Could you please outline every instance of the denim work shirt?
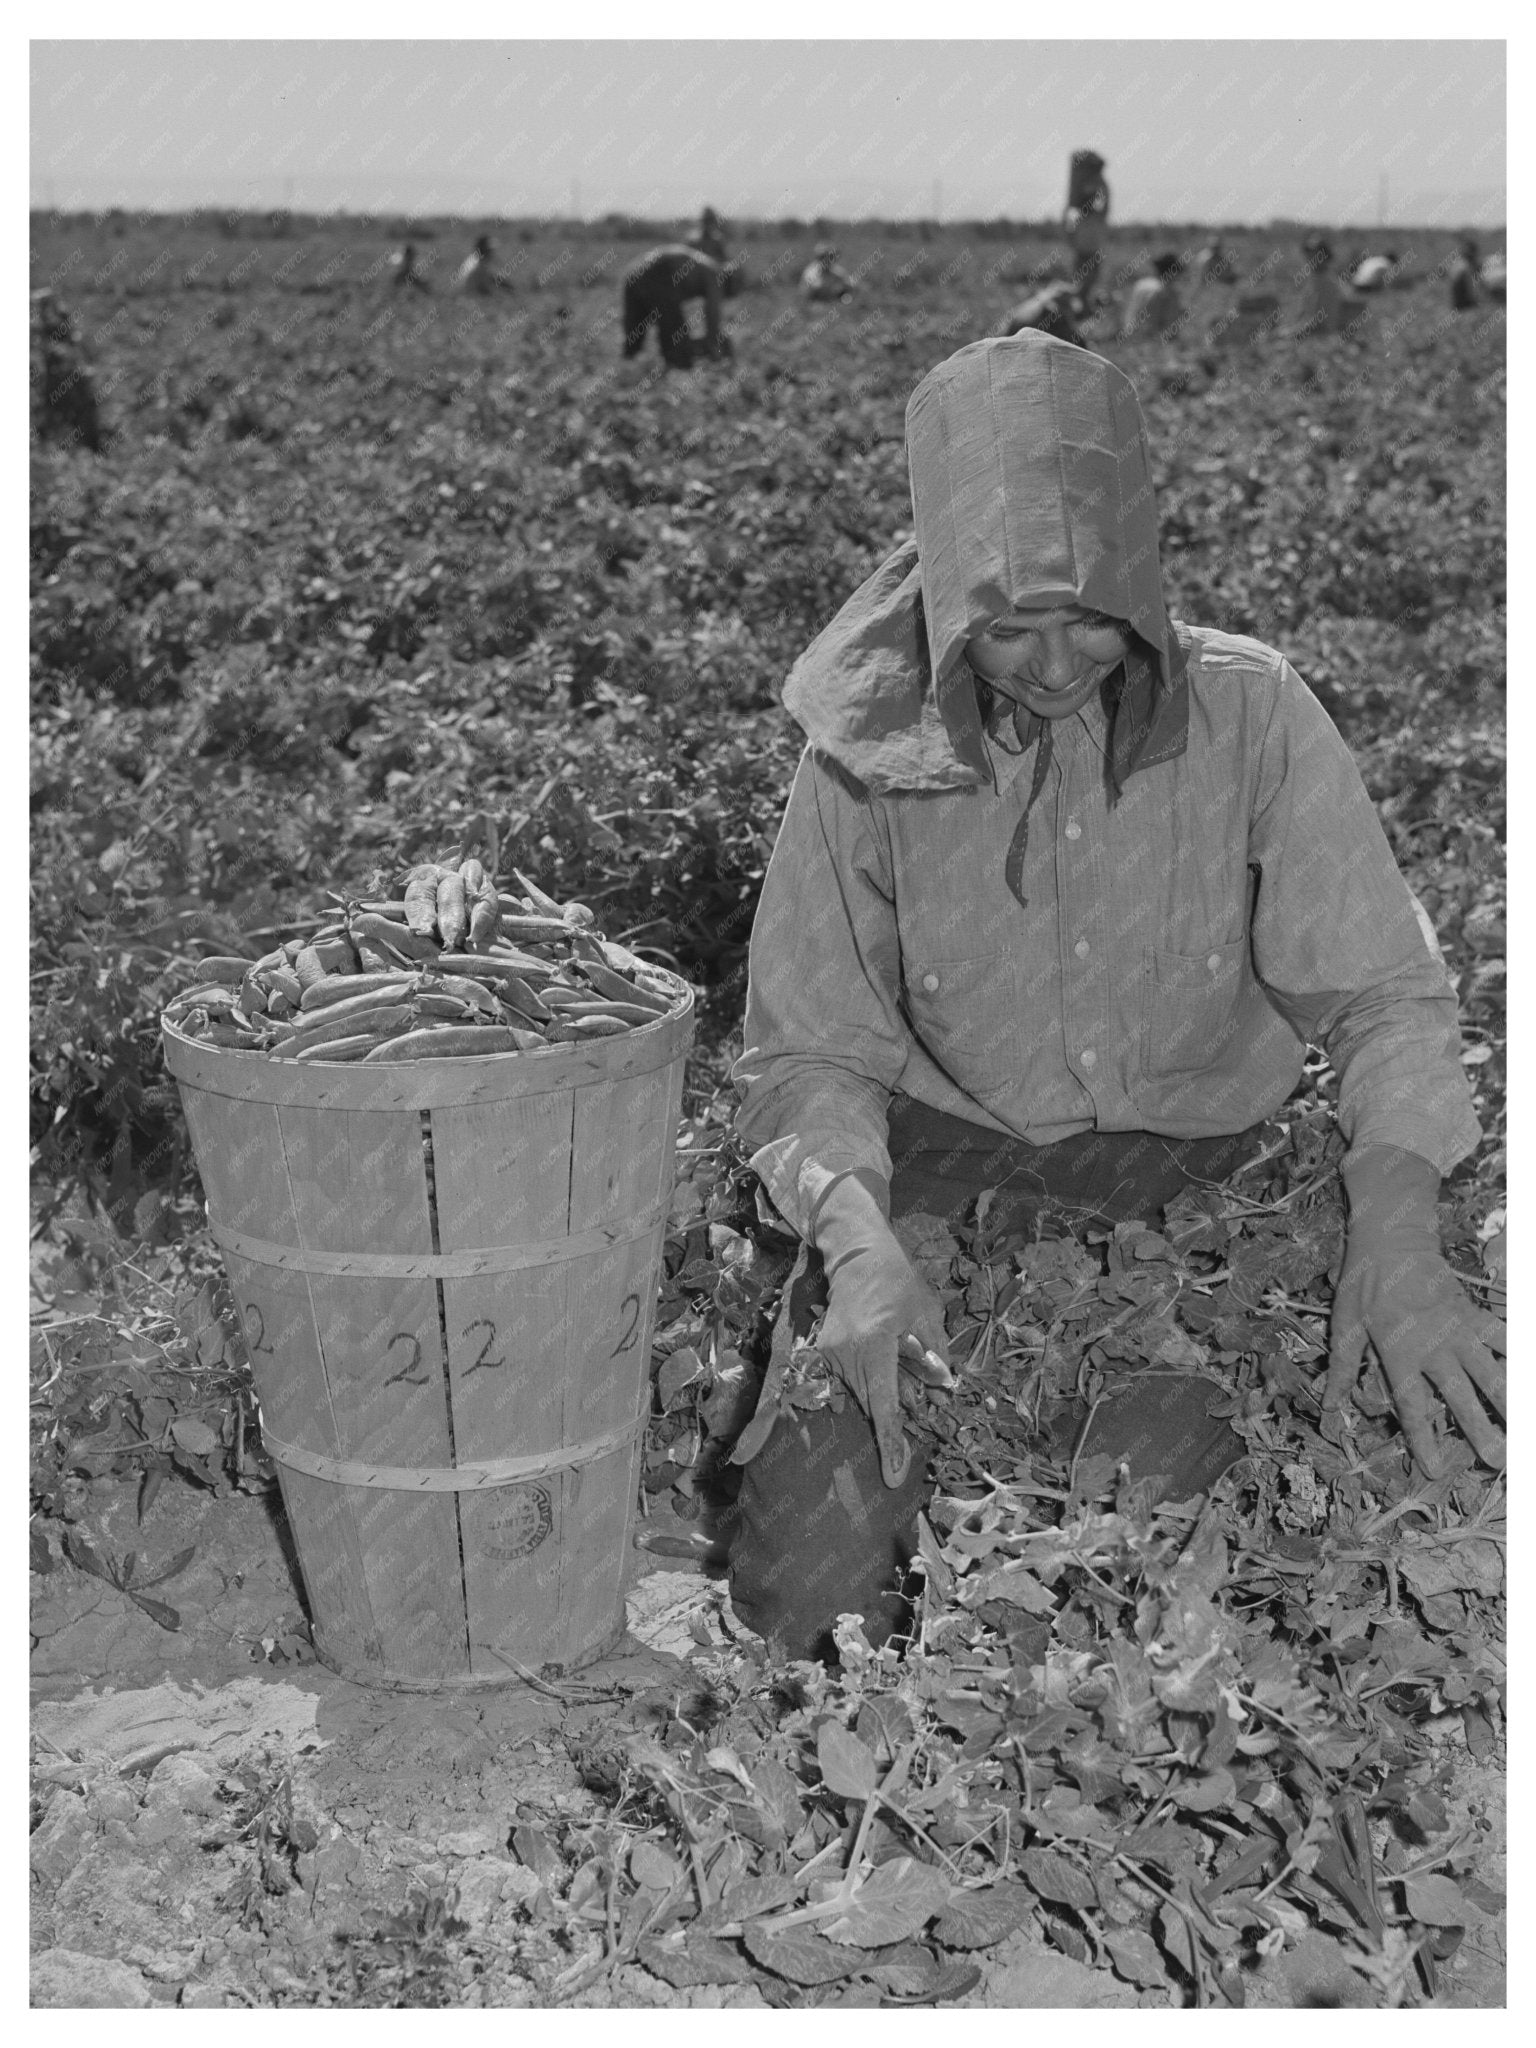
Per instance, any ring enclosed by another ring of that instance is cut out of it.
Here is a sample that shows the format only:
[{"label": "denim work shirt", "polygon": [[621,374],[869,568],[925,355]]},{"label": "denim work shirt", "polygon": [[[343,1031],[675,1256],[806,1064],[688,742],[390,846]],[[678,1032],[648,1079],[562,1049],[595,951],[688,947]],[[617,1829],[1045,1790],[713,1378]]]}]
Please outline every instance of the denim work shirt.
[{"label": "denim work shirt", "polygon": [[1480,1139],[1461,1059],[1455,996],[1428,919],[1402,877],[1347,746],[1294,668],[1254,640],[1197,628],[1190,633],[1188,746],[1127,780],[1115,801],[1106,774],[1107,723],[1100,705],[1053,725],[1053,760],[1030,814],[1019,895],[1005,881],[1005,858],[1029,799],[1035,751],[1010,754],[989,734],[992,786],[873,793],[813,745],[802,755],[754,921],[737,1124],[776,1208],[804,1236],[825,1187],[849,1169],[868,1169],[889,1186],[886,1110],[893,1091],[998,1132],[1042,1144],[1094,1129],[1191,1137],[1235,1133],[1279,1108],[1299,1082],[1308,1041],[1324,1048],[1337,1072],[1339,1121],[1352,1150],[1385,1143],[1418,1153],[1448,1172]]}]

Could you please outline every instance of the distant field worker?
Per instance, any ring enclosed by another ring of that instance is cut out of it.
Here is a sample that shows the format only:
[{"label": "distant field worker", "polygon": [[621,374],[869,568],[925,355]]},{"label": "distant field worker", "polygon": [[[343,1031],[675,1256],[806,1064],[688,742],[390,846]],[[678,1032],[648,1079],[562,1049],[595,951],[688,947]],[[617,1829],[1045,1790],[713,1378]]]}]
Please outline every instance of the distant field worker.
[{"label": "distant field worker", "polygon": [[726,237],[726,226],[712,207],[706,206],[702,211],[698,227],[685,238],[687,246],[707,256],[720,266],[722,295],[728,298],[738,296],[743,282],[743,265],[740,258],[730,258]]},{"label": "distant field worker", "polygon": [[79,332],[66,305],[50,288],[31,292],[32,340],[32,409],[35,428],[45,438],[99,452],[104,444],[105,431]]},{"label": "distant field worker", "polygon": [[475,295],[488,295],[503,289],[509,289],[508,281],[499,275],[494,266],[494,250],[489,236],[482,234],[476,238],[471,254],[461,265],[454,280],[456,289]]},{"label": "distant field worker", "polygon": [[1085,310],[1091,309],[1100,266],[1100,254],[1106,233],[1110,198],[1109,188],[1103,176],[1106,160],[1090,149],[1073,151],[1070,164],[1068,201],[1064,216],[1064,226],[1073,257],[1072,281]]},{"label": "distant field worker", "polygon": [[713,208],[706,205],[702,210],[699,226],[687,239],[689,245],[723,266],[728,262],[728,249],[723,224]]},{"label": "distant field worker", "polygon": [[811,263],[802,271],[799,287],[803,296],[814,302],[839,301],[849,299],[856,288],[853,280],[840,266],[838,249],[828,242],[816,245]]},{"label": "distant field worker", "polygon": [[1153,257],[1150,273],[1134,280],[1127,297],[1121,328],[1121,340],[1127,340],[1145,335],[1154,335],[1163,340],[1175,339],[1183,318],[1185,307],[1175,284],[1182,268],[1179,258],[1169,251]]},{"label": "distant field worker", "polygon": [[1397,252],[1389,249],[1384,254],[1368,255],[1361,259],[1351,272],[1349,283],[1356,292],[1367,294],[1384,292],[1393,281],[1398,267]]},{"label": "distant field worker", "polygon": [[1064,279],[1045,283],[1011,309],[999,324],[996,333],[1000,338],[1007,338],[1025,329],[1034,329],[1080,347],[1084,345],[1078,323],[1083,315],[1083,304],[1073,284]]},{"label": "distant field worker", "polygon": [[1188,261],[1187,270],[1193,287],[1197,289],[1206,284],[1232,284],[1237,281],[1238,271],[1235,259],[1224,246],[1221,237],[1215,236]]},{"label": "distant field worker", "polygon": [[1304,286],[1302,312],[1299,333],[1305,335],[1342,333],[1347,329],[1357,308],[1352,296],[1333,272],[1333,247],[1323,235],[1314,232],[1303,244]]},{"label": "distant field worker", "polygon": [[[721,334],[722,265],[682,243],[654,248],[638,259],[624,274],[622,288],[624,358],[639,355],[650,327],[654,324],[664,361],[672,368],[691,368],[700,350],[719,361],[731,355],[731,342]],[[701,343],[691,333],[685,306],[692,300],[704,301],[705,334]]]},{"label": "distant field worker", "polygon": [[1451,308],[1458,311],[1473,309],[1478,301],[1480,245],[1474,236],[1469,235],[1462,238],[1448,272]]},{"label": "distant field worker", "polygon": [[1499,251],[1489,256],[1479,267],[1478,282],[1488,298],[1501,305],[1506,302],[1507,277],[1505,252]]},{"label": "distant field worker", "polygon": [[430,283],[416,265],[415,243],[406,242],[401,249],[393,253],[389,260],[394,273],[392,283],[394,288],[410,287],[422,292],[431,292]]}]

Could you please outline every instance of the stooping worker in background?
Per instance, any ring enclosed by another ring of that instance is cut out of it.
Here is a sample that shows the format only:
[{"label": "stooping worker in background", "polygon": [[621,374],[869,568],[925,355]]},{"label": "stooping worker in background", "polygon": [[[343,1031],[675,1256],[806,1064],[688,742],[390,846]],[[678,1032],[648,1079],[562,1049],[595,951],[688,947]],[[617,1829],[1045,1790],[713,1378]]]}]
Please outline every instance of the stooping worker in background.
[{"label": "stooping worker in background", "polygon": [[1197,289],[1207,284],[1231,285],[1237,281],[1238,273],[1236,261],[1225,247],[1221,237],[1216,235],[1190,258],[1186,267],[1193,286]]},{"label": "stooping worker in background", "polygon": [[998,325],[999,337],[1009,337],[1028,327],[1078,346],[1084,345],[1079,325],[1084,313],[1083,305],[1074,286],[1066,280],[1046,281],[1012,308]]},{"label": "stooping worker in background", "polygon": [[830,1619],[861,1606],[874,1641],[902,1610],[890,1590],[926,1493],[898,1409],[898,1346],[907,1335],[945,1355],[941,1305],[902,1252],[892,1221],[920,1211],[958,1222],[982,1189],[1032,1233],[1045,1205],[1097,1223],[1150,1219],[1193,1178],[1215,1183],[1236,1170],[1301,1077],[1308,1042],[1325,1048],[1337,1074],[1349,1236],[1334,1301],[1325,1406],[1345,1400],[1372,1345],[1413,1455],[1432,1469],[1437,1395],[1483,1459],[1502,1463],[1503,1373],[1484,1340],[1497,1334],[1465,1296],[1440,1251],[1436,1204],[1441,1179],[1480,1139],[1462,1066],[1454,994],[1427,919],[1402,877],[1347,746],[1294,667],[1262,642],[1168,619],[1148,448],[1134,386],[1101,357],[1028,331],[963,347],[919,384],[905,414],[915,536],[887,558],[793,667],[783,697],[807,739],[768,870],[751,940],[738,1125],[772,1203],[806,1245],[803,1286],[819,1260],[830,1299],[817,1341],[862,1407],[816,1413],[810,1448],[784,1423],[744,1470],[732,1550],[733,1602],[745,1623],[802,1655],[824,1654]]},{"label": "stooping worker in background", "polygon": [[[732,354],[730,340],[721,334],[722,277],[719,263],[682,243],[654,248],[638,259],[624,274],[622,285],[623,355],[629,359],[639,354],[651,325],[655,325],[662,355],[670,368],[691,368],[699,348],[718,361]],[[691,334],[686,309],[688,302],[702,298],[705,312],[705,335],[701,345]]]},{"label": "stooping worker in background", "polygon": [[1348,281],[1351,288],[1358,293],[1377,294],[1387,290],[1396,276],[1399,261],[1397,251],[1389,248],[1383,253],[1364,254],[1351,268]]},{"label": "stooping worker in background", "polygon": [[1346,334],[1359,338],[1364,332],[1364,304],[1340,279],[1333,269],[1334,251],[1326,237],[1314,231],[1302,244],[1302,291],[1301,316],[1295,332],[1300,337],[1322,334]]},{"label": "stooping worker in background", "polygon": [[454,284],[457,290],[475,295],[489,295],[503,289],[509,288],[506,281],[495,270],[493,245],[488,235],[482,234],[476,238],[471,253],[460,266],[455,276]]},{"label": "stooping worker in background", "polygon": [[401,248],[390,255],[389,263],[393,273],[392,288],[409,287],[428,294],[431,289],[429,282],[417,265],[415,244],[407,241]]},{"label": "stooping worker in background", "polygon": [[1480,248],[1476,237],[1469,235],[1462,238],[1448,268],[1448,277],[1451,308],[1456,311],[1469,310],[1478,305],[1479,267]]},{"label": "stooping worker in background", "polygon": [[1167,340],[1175,338],[1185,310],[1176,283],[1182,266],[1177,255],[1165,252],[1153,257],[1150,274],[1135,279],[1128,293],[1122,321],[1121,338],[1125,340],[1151,334]]},{"label": "stooping worker in background", "polygon": [[688,245],[698,250],[723,266],[728,260],[728,248],[722,222],[714,209],[707,204],[702,210],[698,227],[687,237]]},{"label": "stooping worker in background", "polygon": [[851,297],[855,289],[854,281],[841,267],[838,248],[829,243],[816,244],[812,260],[802,271],[799,283],[802,296],[812,303],[842,301]]},{"label": "stooping worker in background", "polygon": [[1106,161],[1093,150],[1074,150],[1070,161],[1068,202],[1064,215],[1064,225],[1073,258],[1072,284],[1086,310],[1093,306],[1110,201],[1109,187],[1103,176]]}]

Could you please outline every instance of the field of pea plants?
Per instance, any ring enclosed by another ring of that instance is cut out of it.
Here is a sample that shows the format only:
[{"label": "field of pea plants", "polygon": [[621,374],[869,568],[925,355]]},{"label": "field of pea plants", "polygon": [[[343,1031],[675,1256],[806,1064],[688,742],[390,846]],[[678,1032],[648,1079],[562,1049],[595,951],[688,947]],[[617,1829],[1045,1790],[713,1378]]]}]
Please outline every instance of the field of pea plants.
[{"label": "field of pea plants", "polygon": [[[1054,250],[1042,232],[875,225],[838,234],[854,297],[808,307],[794,286],[821,228],[765,225],[740,240],[744,287],[724,307],[735,355],[684,374],[620,356],[619,272],[660,230],[441,222],[414,231],[429,290],[394,284],[388,224],[279,217],[33,217],[34,302],[31,529],[32,1141],[31,1557],[33,2003],[136,2007],[1502,2006],[1504,1999],[1504,1483],[1450,1440],[1439,1478],[1415,1471],[1378,1387],[1340,1419],[1316,1398],[1342,1220],[1327,1064],[1317,1055],[1252,1168],[1145,1227],[1024,1245],[974,1217],[908,1248],[945,1300],[958,1386],[929,1397],[937,1476],[911,1645],[877,1651],[845,1624],[837,1667],[780,1662],[734,1618],[714,1537],[793,1254],[733,1140],[731,1088],[753,910],[800,745],[777,695],[794,657],[910,526],[902,411],[925,371],[999,322]],[[346,902],[385,897],[491,823],[502,861],[639,962],[690,982],[697,1006],[659,1298],[628,1632],[618,1651],[579,1672],[438,1698],[360,1686],[317,1661],[305,1588],[159,1027],[208,958],[275,956]],[[1224,327],[1239,286],[1202,286],[1178,341],[1118,341],[1111,312],[1090,315],[1086,339],[1136,381],[1153,446],[1169,610],[1284,649],[1346,736],[1455,979],[1484,1143],[1444,1184],[1440,1219],[1450,1261],[1484,1306],[1504,1304],[1504,308],[1449,309],[1448,233],[1398,234],[1402,271],[1349,335],[1303,335],[1297,236],[1230,235],[1244,282],[1278,294],[1279,326],[1243,342]],[[1183,1502],[1038,1430],[1053,1403],[1108,1400],[1150,1366],[1210,1382],[1243,1454],[1208,1492]],[[458,259],[488,226],[506,288],[471,299],[448,288]],[[1116,290],[1154,248],[1195,246],[1193,230],[1112,240],[1104,280]]]}]

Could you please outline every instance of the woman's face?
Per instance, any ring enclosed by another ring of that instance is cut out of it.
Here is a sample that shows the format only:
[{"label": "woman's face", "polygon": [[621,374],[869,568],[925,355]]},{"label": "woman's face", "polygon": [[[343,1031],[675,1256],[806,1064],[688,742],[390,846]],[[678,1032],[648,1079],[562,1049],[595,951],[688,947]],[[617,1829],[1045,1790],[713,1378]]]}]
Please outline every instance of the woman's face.
[{"label": "woman's face", "polygon": [[1127,624],[1077,605],[1022,606],[993,620],[985,631],[968,640],[965,654],[974,672],[999,692],[1041,717],[1064,717],[1083,707],[1123,658],[1133,637]]}]

